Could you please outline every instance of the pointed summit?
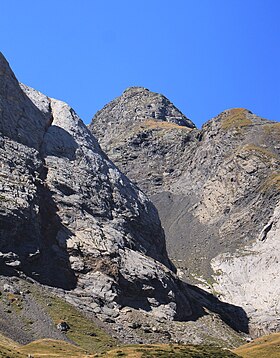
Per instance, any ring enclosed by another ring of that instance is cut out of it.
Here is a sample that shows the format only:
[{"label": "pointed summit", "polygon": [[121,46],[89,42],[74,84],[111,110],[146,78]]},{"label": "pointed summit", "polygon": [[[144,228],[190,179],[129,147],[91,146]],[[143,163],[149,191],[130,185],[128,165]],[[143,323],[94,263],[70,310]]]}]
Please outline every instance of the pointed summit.
[{"label": "pointed summit", "polygon": [[[109,158],[114,161],[144,192],[147,188],[146,182],[152,183],[154,190],[155,190],[171,177],[165,173],[166,167],[164,163],[168,160],[171,173],[174,163],[168,159],[176,146],[178,150],[185,147],[186,143],[190,142],[193,136],[191,133],[195,127],[194,123],[189,119],[164,96],[161,94],[150,91],[146,88],[142,87],[130,87],[123,92],[121,96],[113,100],[95,115],[89,127],[91,131],[97,138],[103,150],[108,154]],[[151,160],[156,169],[156,173],[150,177],[150,172],[151,168],[148,164]],[[139,176],[139,171],[144,172],[143,177]],[[147,170],[143,170],[144,166]],[[141,177],[141,181],[137,180]]]},{"label": "pointed summit", "polygon": [[90,129],[99,137],[104,135],[104,131],[106,132],[111,130],[118,131],[118,127],[124,125],[129,127],[140,122],[148,120],[152,120],[164,122],[170,122],[180,126],[184,126],[190,128],[195,128],[194,123],[189,119],[164,96],[160,94],[150,91],[143,87],[130,87],[124,91],[122,95],[113,100],[95,115],[90,125]]},{"label": "pointed summit", "polygon": [[[97,112],[89,126],[90,131],[96,136],[102,148],[109,156],[112,160],[116,160],[114,153],[110,153],[109,148],[117,148],[121,142],[126,141],[129,143],[133,137],[139,135],[143,131],[140,127],[155,128],[160,127],[162,131],[171,129],[169,128],[190,130],[196,127],[194,123],[188,118],[167,98],[161,94],[150,91],[146,88],[142,87],[129,87],[121,95],[110,102],[99,111]],[[135,140],[138,141],[137,137]]]}]

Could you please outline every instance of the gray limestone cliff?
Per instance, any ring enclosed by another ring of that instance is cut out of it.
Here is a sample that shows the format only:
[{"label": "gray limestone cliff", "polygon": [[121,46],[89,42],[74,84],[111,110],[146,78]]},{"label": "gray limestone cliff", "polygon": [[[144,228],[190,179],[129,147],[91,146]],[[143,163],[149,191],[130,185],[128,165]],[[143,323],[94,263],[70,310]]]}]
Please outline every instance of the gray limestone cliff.
[{"label": "gray limestone cliff", "polygon": [[[155,116],[151,116],[147,109],[160,106],[163,96],[132,87],[96,114],[89,127],[96,136],[105,152],[128,177],[146,192],[157,208],[166,234],[168,253],[178,269],[178,273],[188,282],[199,284],[223,300],[233,303],[244,308],[250,319],[250,328],[253,335],[280,330],[278,298],[280,290],[278,277],[280,273],[279,256],[280,239],[278,230],[279,222],[278,211],[280,196],[279,186],[280,140],[280,124],[258,117],[246,109],[238,108],[227,110],[206,123],[200,131],[190,122],[168,122],[168,116]],[[142,104],[139,121],[135,116],[130,117],[138,102]],[[175,107],[168,102],[168,112],[180,113]],[[132,98],[135,91],[138,99],[136,104]],[[130,93],[131,101],[127,99],[126,93]],[[125,102],[125,111],[121,105]],[[187,118],[181,114],[182,120]]]}]

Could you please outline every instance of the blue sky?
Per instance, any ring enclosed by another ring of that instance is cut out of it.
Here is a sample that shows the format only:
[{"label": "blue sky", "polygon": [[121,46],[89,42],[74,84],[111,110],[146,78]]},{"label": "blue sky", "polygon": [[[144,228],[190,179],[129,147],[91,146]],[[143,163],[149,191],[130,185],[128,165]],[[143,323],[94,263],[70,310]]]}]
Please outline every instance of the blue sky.
[{"label": "blue sky", "polygon": [[6,56],[18,79],[22,82],[41,91],[49,96],[63,100],[70,104],[87,124],[95,113],[129,86],[143,86],[167,96],[177,107],[200,127],[204,122],[224,110],[233,107],[244,107],[263,117],[274,120],[280,120],[280,0],[143,0],[139,1],[117,0],[1,0],[0,41],[0,50]]}]

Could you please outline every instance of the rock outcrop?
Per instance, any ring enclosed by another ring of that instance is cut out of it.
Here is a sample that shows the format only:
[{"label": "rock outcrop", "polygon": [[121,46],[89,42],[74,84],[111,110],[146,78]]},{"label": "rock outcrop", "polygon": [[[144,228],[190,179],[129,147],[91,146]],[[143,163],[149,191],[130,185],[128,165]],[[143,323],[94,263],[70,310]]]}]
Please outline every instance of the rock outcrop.
[{"label": "rock outcrop", "polygon": [[[126,93],[136,92],[143,109],[151,107],[151,98],[160,99],[160,95],[150,94],[148,97],[143,89],[131,88],[96,114],[89,128],[97,137],[101,146],[118,167],[134,182],[147,193],[157,208],[166,234],[168,254],[185,280],[201,285],[224,300],[243,307],[251,319],[251,332],[258,334],[269,331],[279,330],[277,297],[280,291],[279,282],[268,280],[268,276],[278,278],[280,269],[277,251],[271,252],[269,248],[279,245],[279,236],[273,228],[277,226],[277,209],[279,201],[280,124],[256,116],[246,109],[238,108],[225,111],[205,124],[201,130],[196,129],[191,122],[180,122],[168,123],[168,117],[143,117],[139,120],[128,117],[136,109],[134,100],[128,101]],[[125,110],[121,110],[124,102]]]}]

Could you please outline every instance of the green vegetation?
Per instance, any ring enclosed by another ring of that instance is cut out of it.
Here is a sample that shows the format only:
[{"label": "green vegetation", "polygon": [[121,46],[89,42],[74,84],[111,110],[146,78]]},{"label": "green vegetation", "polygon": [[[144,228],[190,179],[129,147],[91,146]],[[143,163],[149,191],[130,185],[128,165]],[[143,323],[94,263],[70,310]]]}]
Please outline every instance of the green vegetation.
[{"label": "green vegetation", "polygon": [[276,358],[280,357],[280,333],[276,333],[270,335],[261,337],[257,339],[234,350],[235,353],[244,358]]},{"label": "green vegetation", "polygon": [[261,188],[262,191],[266,191],[271,188],[275,188],[276,190],[280,190],[280,173],[274,173],[267,177],[267,178]]},{"label": "green vegetation", "polygon": [[[35,341],[26,345],[21,346],[3,336],[0,336],[0,357],[19,358],[27,357],[29,355],[33,357],[81,357],[112,358],[119,357],[142,358],[150,358],[154,357],[169,358],[232,358],[241,357],[238,355],[230,351],[212,346],[202,345],[198,346],[192,345],[168,344],[140,345],[133,345],[120,347],[102,353],[90,354],[83,349],[74,345],[61,340],[43,339]],[[273,355],[269,357],[274,357]]]},{"label": "green vegetation", "polygon": [[90,357],[85,350],[72,344],[60,340],[42,339],[43,340],[38,340],[26,345],[19,348],[18,350],[23,353],[26,358],[29,353],[33,357],[44,357],[42,356],[49,357],[86,357],[84,356]]},{"label": "green vegetation", "polygon": [[20,345],[8,338],[1,334],[0,335],[0,357],[22,358],[24,357],[26,358],[26,354],[23,354],[19,352]]},{"label": "green vegetation", "polygon": [[254,144],[247,144],[241,148],[240,151],[245,151],[252,152],[257,155],[261,157],[265,156],[267,158],[276,158],[276,155],[272,152],[268,150],[267,149],[260,146],[258,146]]},{"label": "green vegetation", "polygon": [[145,121],[141,123],[141,126],[152,129],[174,129],[190,131],[192,130],[190,128],[185,126],[181,126],[177,124],[172,122],[162,121],[150,119],[151,120],[145,120]]},{"label": "green vegetation", "polygon": [[227,130],[233,128],[239,128],[247,126],[252,124],[251,120],[247,118],[247,110],[242,108],[235,108],[230,110],[229,109],[227,116],[222,120],[221,127],[222,129]]},{"label": "green vegetation", "polygon": [[232,358],[239,356],[227,350],[222,349],[212,346],[201,345],[201,346],[190,345],[168,344],[163,344],[159,345],[133,345],[120,348],[108,351],[106,354],[99,354],[95,357],[102,357],[111,358],[120,357],[143,358],[150,358],[154,357],[169,358],[206,358]]},{"label": "green vegetation", "polygon": [[33,357],[78,357],[90,357],[85,350],[67,342],[58,340],[46,339],[38,340],[28,344],[22,346],[0,334],[0,357],[11,358],[25,358],[29,355]]},{"label": "green vegetation", "polygon": [[60,322],[65,321],[70,326],[70,330],[65,334],[68,338],[80,347],[87,351],[92,353],[101,352],[113,347],[117,345],[117,341],[112,338],[104,331],[98,328],[90,319],[86,317],[78,310],[74,307],[63,300],[57,297],[52,296],[48,300],[48,305],[46,305],[46,309],[56,325]]},{"label": "green vegetation", "polygon": [[6,296],[7,301],[12,309],[18,313],[22,310],[22,297],[19,295],[14,294],[9,292]]}]

